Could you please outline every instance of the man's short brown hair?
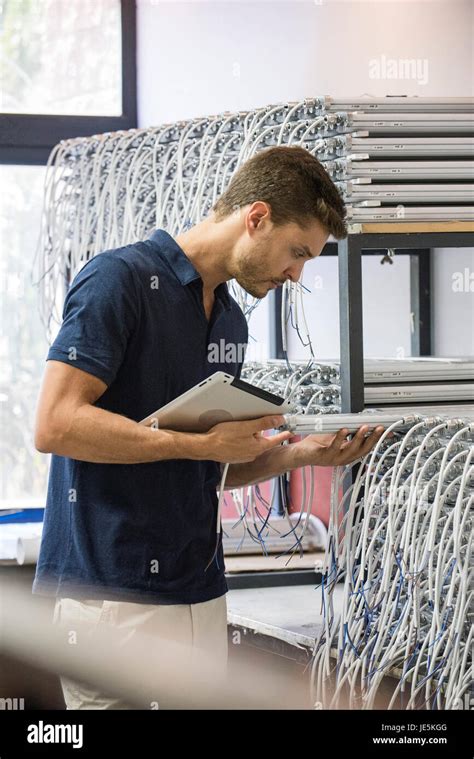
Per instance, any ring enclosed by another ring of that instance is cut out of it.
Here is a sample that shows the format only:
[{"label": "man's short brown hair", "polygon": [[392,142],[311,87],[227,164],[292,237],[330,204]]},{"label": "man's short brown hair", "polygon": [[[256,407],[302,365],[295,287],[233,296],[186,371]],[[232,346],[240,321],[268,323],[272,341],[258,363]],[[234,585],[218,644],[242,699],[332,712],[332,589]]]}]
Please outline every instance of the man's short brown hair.
[{"label": "man's short brown hair", "polygon": [[348,235],[345,220],[346,210],[341,195],[321,163],[305,149],[297,146],[278,146],[259,152],[241,166],[234,175],[228,187],[212,207],[217,221],[227,217],[237,209],[256,201],[265,201],[271,206],[271,218],[275,226],[296,221],[303,229],[316,219],[338,240]]}]

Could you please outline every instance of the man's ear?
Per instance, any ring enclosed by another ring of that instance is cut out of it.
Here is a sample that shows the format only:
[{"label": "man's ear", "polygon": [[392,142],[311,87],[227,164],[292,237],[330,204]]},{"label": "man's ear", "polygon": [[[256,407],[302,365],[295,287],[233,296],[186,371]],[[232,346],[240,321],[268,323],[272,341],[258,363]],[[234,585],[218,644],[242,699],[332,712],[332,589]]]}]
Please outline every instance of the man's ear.
[{"label": "man's ear", "polygon": [[263,201],[256,201],[251,204],[247,211],[246,218],[246,226],[249,233],[258,229],[267,222],[271,221],[271,208],[269,204]]}]

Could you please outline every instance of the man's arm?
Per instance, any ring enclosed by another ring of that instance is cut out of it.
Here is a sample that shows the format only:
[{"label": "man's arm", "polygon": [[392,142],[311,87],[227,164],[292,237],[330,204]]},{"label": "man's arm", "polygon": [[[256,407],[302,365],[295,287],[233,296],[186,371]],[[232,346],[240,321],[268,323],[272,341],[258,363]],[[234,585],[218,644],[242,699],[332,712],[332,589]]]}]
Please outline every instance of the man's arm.
[{"label": "man's arm", "polygon": [[224,489],[226,490],[254,484],[271,479],[291,470],[309,465],[330,466],[346,465],[366,456],[379,440],[384,430],[381,426],[376,427],[369,435],[369,426],[365,425],[360,428],[350,441],[346,439],[349,433],[348,429],[342,429],[335,435],[311,435],[307,436],[297,443],[281,445],[267,451],[248,463],[231,464],[228,469]]},{"label": "man's arm", "polygon": [[107,388],[105,382],[88,372],[60,361],[48,360],[37,409],[35,431],[35,445],[38,450],[92,463],[131,464],[173,459],[210,460],[238,463],[251,461],[290,437],[290,432],[281,432],[269,438],[261,433],[282,424],[283,416],[269,416],[254,420],[219,423],[205,433],[186,433],[143,426],[124,416],[104,410],[94,405]]},{"label": "man's arm", "polygon": [[[267,451],[251,462],[234,464],[229,465],[226,478],[224,489],[229,490],[247,485],[251,485],[266,481],[298,467],[304,466],[300,459],[297,449],[297,444],[288,444],[277,447]],[[221,464],[221,471],[225,465]]]},{"label": "man's arm", "polygon": [[197,433],[183,433],[146,427],[124,416],[100,408],[93,405],[108,387],[103,381],[87,372],[59,361],[47,361],[37,408],[35,431],[35,445],[37,450],[94,463],[144,463],[169,459],[187,459],[204,460],[209,457],[203,436]]}]

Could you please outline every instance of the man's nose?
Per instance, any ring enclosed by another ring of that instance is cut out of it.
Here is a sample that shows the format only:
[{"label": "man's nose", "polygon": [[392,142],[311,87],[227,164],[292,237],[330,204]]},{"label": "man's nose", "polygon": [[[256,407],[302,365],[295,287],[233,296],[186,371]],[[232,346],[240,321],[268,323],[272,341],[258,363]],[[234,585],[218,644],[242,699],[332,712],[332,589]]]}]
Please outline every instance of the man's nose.
[{"label": "man's nose", "polygon": [[284,276],[289,279],[293,282],[297,282],[300,278],[303,268],[305,262],[304,261],[300,264],[294,264],[286,269],[284,273]]}]

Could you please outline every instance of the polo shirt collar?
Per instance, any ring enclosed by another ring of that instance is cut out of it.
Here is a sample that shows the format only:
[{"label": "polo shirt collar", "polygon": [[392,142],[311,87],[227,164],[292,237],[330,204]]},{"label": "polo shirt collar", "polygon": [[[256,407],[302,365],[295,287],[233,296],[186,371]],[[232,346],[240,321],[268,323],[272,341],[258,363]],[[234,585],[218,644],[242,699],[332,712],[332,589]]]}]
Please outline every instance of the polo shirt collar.
[{"label": "polo shirt collar", "polygon": [[[173,272],[183,286],[187,285],[196,280],[201,279],[200,275],[188,257],[170,234],[162,229],[157,229],[147,238],[159,246],[161,251],[166,250],[165,258]],[[227,284],[224,282],[218,285],[215,291],[228,311],[231,307],[231,302]]]}]

